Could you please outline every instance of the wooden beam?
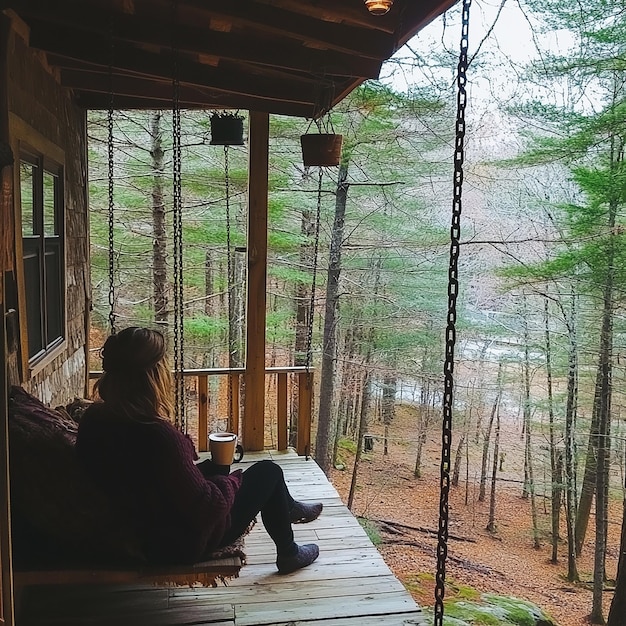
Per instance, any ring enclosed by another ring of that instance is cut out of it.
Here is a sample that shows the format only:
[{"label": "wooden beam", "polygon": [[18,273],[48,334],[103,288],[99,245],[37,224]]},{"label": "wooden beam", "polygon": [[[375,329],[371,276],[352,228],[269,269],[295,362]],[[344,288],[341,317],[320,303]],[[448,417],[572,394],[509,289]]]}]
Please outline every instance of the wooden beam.
[{"label": "wooden beam", "polygon": [[248,217],[248,263],[246,353],[245,396],[243,427],[243,444],[246,450],[264,450],[264,443],[266,314],[268,201],[269,151],[269,114],[251,111],[249,115],[249,168]]},{"label": "wooden beam", "polygon": [[207,17],[230,23],[234,26],[256,30],[269,35],[295,39],[313,47],[320,47],[366,58],[385,58],[391,56],[394,46],[393,33],[386,33],[380,30],[372,30],[370,21],[365,28],[363,24],[349,25],[338,20],[335,22],[325,19],[320,15],[308,15],[270,5],[253,2],[226,3],[221,0],[186,0],[183,6],[196,8],[199,17]]},{"label": "wooden beam", "polygon": [[[76,51],[68,45],[66,53],[48,51],[46,55],[49,65],[62,69],[105,72],[109,73],[109,63],[112,72],[116,73],[166,79],[171,78],[171,68],[166,65],[170,58],[168,54],[151,52],[139,49],[131,45],[125,44],[118,48],[119,55],[113,59],[108,58],[98,49],[79,60],[70,56]],[[319,88],[321,82],[318,78],[295,72],[247,63],[221,61],[218,69],[200,58],[196,61],[187,56],[178,61],[178,71],[181,82],[211,87],[213,82],[232,81],[235,74],[245,75],[245,80],[283,82],[288,81],[301,88]],[[322,85],[327,83],[329,88],[333,84],[330,78],[326,83],[322,81]],[[56,43],[57,49],[63,46]],[[45,43],[42,47],[48,47]]]},{"label": "wooden beam", "polygon": [[[198,110],[217,109],[234,109],[253,110],[277,114],[307,118],[313,117],[315,110],[314,105],[303,105],[270,101],[256,102],[252,99],[239,97],[207,98],[203,101],[195,97],[193,102],[180,99],[180,109]],[[115,109],[122,110],[171,109],[172,105],[172,97],[171,94],[160,97],[137,97],[133,95],[115,95],[114,102]],[[110,103],[110,97],[107,93],[85,92],[76,92],[76,99],[77,105],[89,110],[108,110]]]},{"label": "wooden beam", "polygon": [[[307,47],[296,41],[283,38],[278,46],[271,36],[260,37],[243,34],[214,31],[207,27],[182,25],[176,43],[177,49],[182,53],[199,54],[304,72],[311,75],[358,76],[368,78],[377,78],[383,56],[375,56],[369,51],[359,54]],[[43,28],[54,31],[53,39],[65,39],[70,43],[75,42],[76,53],[79,59],[87,53],[92,44],[85,46],[85,36],[89,42],[96,35],[110,40],[112,27],[115,42],[128,42],[159,47],[165,50],[171,49],[173,32],[171,23],[157,20],[150,16],[117,14],[112,22],[109,11],[97,8],[84,2],[64,2],[63,7],[51,6],[49,2],[40,0],[25,0],[17,12],[24,16],[32,31]],[[110,50],[110,44],[105,47],[106,52]]]},{"label": "wooden beam", "polygon": [[[97,35],[89,45],[87,36],[82,42],[68,40],[69,32],[59,38],[59,32],[51,32],[39,24],[31,32],[31,42],[34,47],[48,51],[49,64],[55,59],[57,67],[65,69],[64,81],[69,84],[70,78],[83,73],[93,74],[91,80],[98,83],[101,91],[109,82],[109,75],[132,74],[142,79],[157,79],[171,82],[173,69],[171,56],[167,53],[161,54],[139,50],[133,45],[122,43],[116,45],[113,56],[107,49],[107,43]],[[292,72],[282,72],[247,64],[215,68],[182,57],[177,64],[177,71],[180,84],[253,97],[299,102],[311,102],[315,100],[320,89],[320,81],[309,77],[296,75]],[[84,54],[77,59],[77,44]]]},{"label": "wooden beam", "polygon": [[[79,70],[61,70],[61,82],[64,86],[81,91],[92,91],[109,94],[111,87],[114,94],[133,94],[139,97],[147,97],[168,92],[172,95],[172,79],[160,79],[156,80],[142,76],[115,73],[110,75],[103,71]],[[231,89],[225,86],[213,83],[203,84],[190,84],[182,79],[179,83],[179,99],[189,101],[207,100],[206,94],[211,94],[208,99],[223,97],[231,98],[240,97],[259,100],[280,101],[288,103],[305,104],[315,102],[315,94],[312,88],[303,93],[291,88],[285,89],[285,84],[272,85],[270,81],[265,81],[265,85],[255,85],[256,81],[242,77],[238,86]]]}]

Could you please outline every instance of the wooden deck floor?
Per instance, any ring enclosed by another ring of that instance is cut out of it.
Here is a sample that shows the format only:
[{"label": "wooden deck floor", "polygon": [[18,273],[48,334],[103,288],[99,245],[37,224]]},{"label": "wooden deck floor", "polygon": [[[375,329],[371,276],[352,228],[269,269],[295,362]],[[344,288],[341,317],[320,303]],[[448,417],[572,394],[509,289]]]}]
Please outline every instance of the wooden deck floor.
[{"label": "wooden deck floor", "polygon": [[239,578],[217,588],[187,588],[165,589],[141,586],[96,587],[88,585],[70,587],[56,586],[30,588],[24,596],[23,609],[17,626],[205,626],[308,626],[425,626],[426,622],[418,606],[389,569],[358,523],[341,501],[336,491],[314,461],[288,453],[248,454],[242,467],[262,458],[272,458],[282,466],[291,492],[297,499],[321,501],[325,504],[322,516],[312,523],[294,526],[297,542],[318,542],[321,556],[312,566],[286,576],[276,575],[274,546],[259,522],[246,541],[248,560]]}]

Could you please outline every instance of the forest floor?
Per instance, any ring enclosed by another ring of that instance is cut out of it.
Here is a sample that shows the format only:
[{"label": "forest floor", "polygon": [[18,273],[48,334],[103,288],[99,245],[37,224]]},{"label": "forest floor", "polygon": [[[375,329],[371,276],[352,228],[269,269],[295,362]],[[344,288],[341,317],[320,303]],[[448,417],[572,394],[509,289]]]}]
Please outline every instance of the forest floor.
[{"label": "forest floor", "polygon": [[[564,538],[559,543],[557,564],[551,563],[550,516],[550,500],[542,496],[536,497],[541,548],[534,549],[530,498],[522,498],[523,450],[519,424],[512,420],[502,424],[500,449],[506,453],[503,468],[498,473],[495,520],[497,525],[496,533],[486,531],[489,516],[490,480],[484,502],[478,502],[481,444],[470,454],[469,473],[464,463],[458,487],[450,490],[448,559],[446,571],[446,599],[462,593],[466,598],[475,590],[513,596],[533,602],[549,613],[559,626],[580,626],[587,624],[592,602],[591,582],[593,567],[594,516],[590,520],[585,547],[577,565],[582,583],[567,583],[567,545]],[[362,456],[352,511],[355,515],[367,518],[380,534],[379,550],[394,573],[406,586],[421,606],[432,606],[434,602],[439,495],[440,434],[431,430],[423,453],[420,479],[413,475],[416,455],[416,415],[404,405],[399,407],[390,430],[388,456],[383,456],[383,439],[375,440],[374,450]],[[606,571],[609,578],[614,578],[617,565],[622,515],[621,489],[615,489],[611,497]],[[340,452],[347,469],[332,471],[331,479],[344,501],[348,500],[354,455],[345,449]],[[612,591],[606,591],[603,597],[605,618],[611,605]],[[382,435],[382,425],[369,427],[370,434]],[[565,512],[562,508],[561,537],[566,538],[564,523]],[[535,477],[541,468],[535,467]]]}]

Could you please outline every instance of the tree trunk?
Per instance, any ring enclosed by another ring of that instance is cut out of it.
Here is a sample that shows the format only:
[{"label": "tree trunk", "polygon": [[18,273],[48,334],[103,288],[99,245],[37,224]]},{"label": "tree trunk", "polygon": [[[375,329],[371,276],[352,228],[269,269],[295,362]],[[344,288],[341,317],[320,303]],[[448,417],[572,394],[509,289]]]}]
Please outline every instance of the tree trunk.
[{"label": "tree trunk", "polygon": [[328,475],[332,461],[331,457],[333,448],[331,437],[335,434],[336,430],[332,413],[332,404],[334,392],[334,375],[337,338],[336,320],[337,306],[339,295],[339,282],[341,270],[341,255],[345,218],[346,203],[349,186],[347,182],[348,164],[344,161],[339,168],[335,207],[335,213],[330,245],[323,338],[323,346],[320,385],[320,395],[318,425],[315,449],[315,458],[321,469]]},{"label": "tree trunk", "polygon": [[152,162],[152,207],[153,229],[153,255],[152,253],[154,318],[156,323],[167,324],[168,320],[168,285],[166,259],[166,251],[167,241],[165,219],[165,205],[163,191],[164,154],[162,145],[161,118],[161,111],[153,111],[150,118],[150,131],[151,141],[150,154]]},{"label": "tree trunk", "polygon": [[[418,434],[416,456],[415,464],[414,469],[414,475],[417,479],[421,477],[421,465],[423,446],[426,440],[426,432],[423,425],[425,420],[422,416],[420,419],[420,428]],[[423,413],[428,409],[421,408],[421,413]]]},{"label": "tree trunk", "polygon": [[204,312],[206,316],[210,316],[214,315],[213,305],[213,301],[212,297],[214,292],[213,263],[212,258],[212,252],[210,248],[207,248],[205,254],[205,293]]},{"label": "tree trunk", "polygon": [[417,445],[416,458],[414,470],[414,476],[417,478],[421,477],[421,464],[423,447],[426,442],[429,427],[434,415],[435,394],[431,392],[430,381],[428,378],[424,378],[421,385],[419,415],[417,438]]},{"label": "tree trunk", "polygon": [[[472,418],[472,406],[471,401],[473,401],[473,392],[472,394],[469,409],[464,415],[464,419],[462,433],[457,448],[453,465],[453,472],[451,481],[451,485],[455,487],[458,486],[463,453],[463,449],[466,439],[469,435],[469,430]],[[473,384],[472,386],[472,392],[473,390]]]},{"label": "tree trunk", "polygon": [[395,402],[397,390],[397,380],[395,375],[391,374],[386,374],[383,380],[382,397],[381,408],[383,425],[390,426],[395,416]]},{"label": "tree trunk", "polygon": [[[626,498],[624,498],[623,505],[623,515],[621,533],[620,552],[615,590],[608,617],[607,626],[624,626],[624,619],[626,615]],[[626,493],[626,483],[624,487]]]},{"label": "tree trunk", "polygon": [[464,445],[465,443],[466,435],[467,434],[463,433],[460,438],[455,455],[455,459],[453,468],[453,474],[452,478],[451,483],[454,487],[458,486]]},{"label": "tree trunk", "polygon": [[495,518],[496,504],[496,489],[498,465],[498,459],[500,436],[500,412],[498,408],[496,419],[496,425],[494,445],[494,450],[492,468],[492,476],[490,498],[489,520],[486,529],[490,532],[495,533],[497,529]]},{"label": "tree trunk", "polygon": [[611,189],[615,189],[610,200],[607,230],[610,234],[605,252],[606,266],[606,280],[604,288],[602,322],[600,341],[599,370],[601,374],[600,397],[598,416],[598,449],[596,479],[596,520],[595,529],[596,535],[594,555],[594,579],[592,608],[590,619],[591,623],[604,624],[603,609],[603,593],[604,589],[608,522],[608,497],[610,454],[611,401],[612,393],[614,288],[616,250],[615,231],[617,210],[621,200],[622,178],[623,174],[618,166],[623,159],[623,146],[616,136],[611,136],[611,171],[616,180]]},{"label": "tree trunk", "polygon": [[502,365],[500,362],[498,370],[498,390],[496,398],[493,405],[488,424],[483,440],[483,447],[481,469],[481,474],[478,500],[482,502],[485,500],[486,492],[486,480],[490,439],[494,421],[500,400],[502,391],[501,381],[502,377]]},{"label": "tree trunk", "polygon": [[583,547],[596,488],[597,476],[598,435],[600,411],[599,407],[601,395],[601,371],[598,367],[595,385],[594,399],[592,411],[592,418],[588,440],[582,486],[577,510],[576,525],[576,553],[579,557]]},{"label": "tree trunk", "polygon": [[552,529],[552,552],[551,563],[558,563],[558,546],[560,538],[560,510],[562,501],[563,485],[563,453],[559,450],[556,457],[555,469],[553,475],[553,479],[551,505]]},{"label": "tree trunk", "polygon": [[367,429],[367,416],[371,396],[370,383],[370,375],[368,370],[366,369],[364,377],[360,417],[357,441],[357,447],[347,504],[348,509],[352,510],[353,503],[356,490],[359,465],[362,453],[363,443],[363,439]]},{"label": "tree trunk", "polygon": [[546,350],[546,374],[549,420],[549,431],[551,474],[551,531],[552,552],[551,563],[558,563],[558,544],[560,536],[560,525],[561,486],[562,474],[562,454],[557,451],[556,444],[554,410],[554,402],[552,380],[552,366],[551,339],[549,325],[549,303],[548,298],[544,298],[544,326]]},{"label": "tree trunk", "polygon": [[350,326],[344,331],[343,346],[344,363],[341,372],[341,380],[340,387],[341,391],[338,406],[338,418],[342,423],[341,432],[342,436],[346,436],[348,427],[351,417],[352,407],[354,402],[353,395],[353,389],[355,385],[356,377],[352,364],[354,360],[355,347],[354,334],[354,320],[352,320]]},{"label": "tree trunk", "polygon": [[575,330],[575,297],[572,293],[572,302],[570,315],[566,317],[569,343],[567,395],[565,433],[565,466],[567,533],[568,547],[568,582],[579,582],[577,566],[575,544],[576,492],[575,447],[575,429],[578,389],[578,373],[577,342]]},{"label": "tree trunk", "polygon": [[530,496],[531,504],[531,515],[533,530],[533,536],[534,548],[537,549],[541,548],[537,511],[532,456],[531,419],[530,361],[529,348],[530,340],[527,321],[526,304],[526,300],[524,296],[524,420],[525,442],[525,471],[527,478],[527,488]]}]

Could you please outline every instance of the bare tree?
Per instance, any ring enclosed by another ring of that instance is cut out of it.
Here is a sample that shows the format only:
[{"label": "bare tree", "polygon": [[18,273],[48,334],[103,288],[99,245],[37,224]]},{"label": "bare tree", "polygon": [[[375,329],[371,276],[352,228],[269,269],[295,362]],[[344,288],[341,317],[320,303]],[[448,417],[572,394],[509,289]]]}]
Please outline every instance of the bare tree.
[{"label": "bare tree", "polygon": [[490,497],[489,519],[486,529],[492,533],[496,532],[497,527],[495,518],[496,504],[496,489],[498,466],[499,447],[500,439],[500,413],[499,406],[496,415],[496,426],[495,433],[494,450],[492,466],[492,475]]},{"label": "bare tree", "polygon": [[349,186],[347,182],[348,162],[343,160],[339,168],[335,208],[335,214],[331,238],[329,264],[327,277],[326,300],[324,323],[318,426],[316,438],[315,458],[320,467],[327,475],[330,471],[333,446],[331,438],[336,432],[332,411],[332,403],[334,392],[334,379],[337,339],[337,319],[336,315],[339,296],[339,282],[341,271],[341,255],[345,218],[346,203]]},{"label": "bare tree", "polygon": [[166,259],[167,241],[165,219],[165,205],[163,189],[164,163],[164,155],[162,139],[161,118],[161,111],[157,110],[150,114],[150,136],[151,144],[150,148],[152,179],[152,204],[153,238],[152,268],[153,278],[153,305],[155,322],[167,324],[168,318],[168,284]]}]

